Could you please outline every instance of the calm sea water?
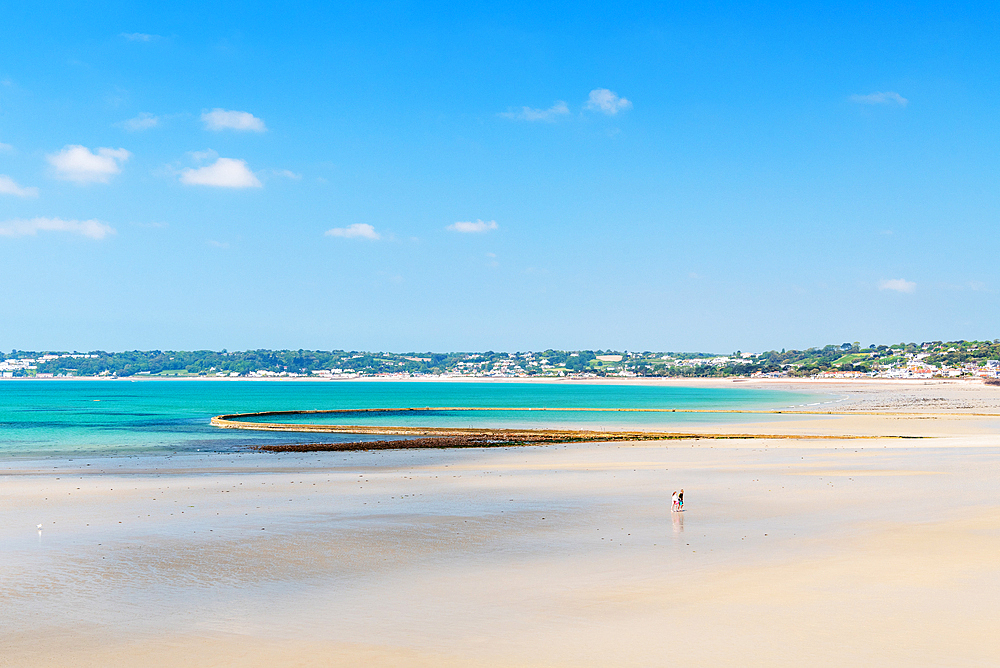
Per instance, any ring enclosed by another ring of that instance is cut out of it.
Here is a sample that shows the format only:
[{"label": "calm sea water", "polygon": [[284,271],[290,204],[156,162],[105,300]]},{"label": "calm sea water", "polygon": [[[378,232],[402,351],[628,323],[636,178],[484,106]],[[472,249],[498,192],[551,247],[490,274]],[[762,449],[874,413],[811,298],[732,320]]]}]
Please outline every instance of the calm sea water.
[{"label": "calm sea water", "polygon": [[[555,383],[420,382],[260,382],[124,380],[92,381],[10,381],[0,381],[0,457],[149,454],[203,451],[227,452],[265,443],[329,442],[362,440],[354,435],[275,433],[223,430],[209,426],[210,417],[223,413],[280,410],[351,408],[457,407],[510,407],[748,409],[784,408],[832,401],[833,396],[758,389]],[[357,416],[325,418],[337,424],[380,424],[497,427],[605,428],[610,429],[696,428],[700,424],[747,420],[747,416],[724,414],[550,412],[529,411],[468,413],[436,411],[430,414]],[[753,420],[779,420],[783,417],[760,415]]]}]

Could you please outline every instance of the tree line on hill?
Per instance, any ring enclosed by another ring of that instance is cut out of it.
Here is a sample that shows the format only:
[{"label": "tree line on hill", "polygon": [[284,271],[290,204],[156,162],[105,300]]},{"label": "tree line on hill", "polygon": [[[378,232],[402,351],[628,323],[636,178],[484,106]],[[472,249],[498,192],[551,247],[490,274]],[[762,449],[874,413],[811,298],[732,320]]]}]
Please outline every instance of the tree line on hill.
[{"label": "tree line on hill", "polygon": [[[93,351],[86,353],[12,351],[0,357],[14,371],[7,375],[131,376],[142,375],[208,376],[259,373],[308,375],[322,370],[345,374],[370,375],[390,373],[415,374],[515,372],[519,375],[531,375],[588,373],[599,376],[626,373],[641,376],[680,377],[710,377],[747,376],[757,373],[780,373],[804,377],[824,371],[869,371],[919,358],[923,363],[955,367],[1000,359],[1000,340],[908,343],[862,347],[857,342],[798,350],[767,351],[762,353],[719,355],[706,353],[594,350],[565,351],[554,350],[526,353],[487,352],[479,353],[402,353],[304,350],[192,351]],[[33,360],[32,369],[10,366],[10,361]]]}]

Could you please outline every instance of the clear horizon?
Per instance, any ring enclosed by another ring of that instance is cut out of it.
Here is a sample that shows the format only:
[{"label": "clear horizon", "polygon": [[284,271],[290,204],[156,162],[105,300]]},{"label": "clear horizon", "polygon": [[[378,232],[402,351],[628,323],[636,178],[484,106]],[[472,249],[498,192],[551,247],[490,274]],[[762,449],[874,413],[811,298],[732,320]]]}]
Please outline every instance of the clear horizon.
[{"label": "clear horizon", "polygon": [[164,7],[57,2],[6,8],[0,51],[0,303],[0,350],[544,350],[766,351],[853,342],[992,340],[998,336],[1000,275],[991,248],[998,217],[998,17],[991,7],[854,3],[837,7],[727,4],[699,7],[515,2],[501,9],[440,3],[371,3],[361,7],[180,2]]}]

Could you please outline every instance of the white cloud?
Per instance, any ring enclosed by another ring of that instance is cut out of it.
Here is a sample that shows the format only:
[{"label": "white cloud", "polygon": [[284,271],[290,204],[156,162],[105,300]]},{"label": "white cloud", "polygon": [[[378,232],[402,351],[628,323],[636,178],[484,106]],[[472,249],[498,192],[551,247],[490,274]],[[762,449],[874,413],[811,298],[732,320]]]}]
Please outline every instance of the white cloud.
[{"label": "white cloud", "polygon": [[129,41],[135,41],[146,42],[155,41],[161,38],[160,35],[140,33],[122,33],[119,35]]},{"label": "white cloud", "polygon": [[14,219],[0,223],[0,236],[12,237],[35,236],[40,231],[51,231],[72,233],[98,240],[115,233],[114,228],[104,222],[94,219],[81,221],[73,219],[65,220],[58,218],[36,218],[32,219]]},{"label": "white cloud", "polygon": [[517,120],[553,122],[562,116],[570,114],[567,104],[563,101],[557,101],[553,106],[547,109],[535,109],[525,106],[518,111],[512,111],[500,113],[501,117]]},{"label": "white cloud", "polygon": [[615,93],[607,89],[595,89],[590,92],[588,100],[585,106],[588,109],[610,115],[615,115],[620,111],[628,110],[632,108],[632,103],[627,99],[619,96]]},{"label": "white cloud", "polygon": [[467,222],[458,221],[446,227],[449,230],[462,233],[483,233],[492,230],[498,229],[498,224],[494,221],[486,221],[478,220],[474,222],[465,221]]},{"label": "white cloud", "polygon": [[62,151],[47,156],[48,161],[55,167],[57,178],[83,183],[97,182],[107,183],[111,177],[121,172],[120,163],[125,161],[131,156],[130,152],[124,149],[98,148],[96,154],[85,147],[80,145],[67,145]]},{"label": "white cloud", "polygon": [[911,293],[915,291],[917,283],[900,278],[898,279],[890,279],[882,280],[879,284],[879,290],[886,290],[895,291],[903,293]]},{"label": "white cloud", "polygon": [[0,151],[13,151],[13,147],[12,145],[0,142]]},{"label": "white cloud", "polygon": [[217,108],[209,112],[202,112],[201,119],[207,130],[219,131],[228,129],[242,131],[265,132],[266,128],[263,120],[254,116],[250,113],[241,111],[229,111]]},{"label": "white cloud", "polygon": [[8,176],[4,175],[0,175],[0,194],[6,194],[21,197],[37,197],[39,191],[37,187],[25,187],[21,186]]},{"label": "white cloud", "polygon": [[871,105],[892,105],[907,106],[908,100],[896,92],[888,91],[886,92],[876,92],[866,95],[854,95],[850,96],[850,100],[855,103]]},{"label": "white cloud", "polygon": [[159,126],[160,118],[148,112],[142,112],[135,117],[127,120],[122,123],[123,127],[130,132],[146,130]]},{"label": "white cloud", "polygon": [[294,172],[290,170],[285,169],[283,170],[276,170],[272,173],[277,176],[282,176],[294,180],[302,180],[302,175]]},{"label": "white cloud", "polygon": [[356,223],[344,228],[333,228],[325,232],[325,235],[344,238],[361,238],[373,240],[378,240],[382,237],[377,233],[372,225],[363,223]]},{"label": "white cloud", "polygon": [[262,187],[261,182],[247,166],[246,161],[228,158],[218,158],[213,164],[198,168],[189,168],[182,170],[180,180],[183,184],[231,188],[239,188]]}]

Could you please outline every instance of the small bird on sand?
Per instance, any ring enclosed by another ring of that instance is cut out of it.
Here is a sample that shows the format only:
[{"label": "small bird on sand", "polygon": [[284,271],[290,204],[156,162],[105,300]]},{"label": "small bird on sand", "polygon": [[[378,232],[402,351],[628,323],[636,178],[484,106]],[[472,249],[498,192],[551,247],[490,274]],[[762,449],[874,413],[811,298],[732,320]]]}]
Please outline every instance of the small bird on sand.
[{"label": "small bird on sand", "polygon": [[37,527],[38,530],[42,530],[43,526],[42,524],[38,524]]}]

